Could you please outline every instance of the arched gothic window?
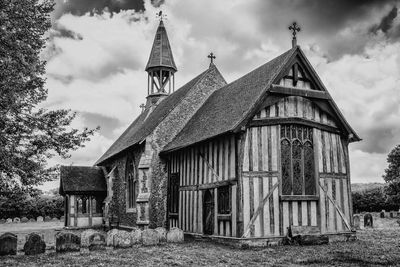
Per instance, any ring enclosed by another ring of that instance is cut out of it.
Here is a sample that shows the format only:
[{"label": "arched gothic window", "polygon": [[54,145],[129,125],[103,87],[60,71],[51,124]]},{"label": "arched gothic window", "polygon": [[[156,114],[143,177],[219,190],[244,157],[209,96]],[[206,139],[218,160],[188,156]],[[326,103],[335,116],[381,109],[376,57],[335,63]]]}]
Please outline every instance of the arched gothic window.
[{"label": "arched gothic window", "polygon": [[313,142],[313,132],[312,128],[298,125],[281,125],[281,163],[282,185],[282,195],[315,195],[316,191],[315,170]]},{"label": "arched gothic window", "polygon": [[130,155],[127,160],[126,175],[126,201],[127,209],[131,209],[136,208],[136,201],[138,190],[136,172],[135,163],[132,156]]}]

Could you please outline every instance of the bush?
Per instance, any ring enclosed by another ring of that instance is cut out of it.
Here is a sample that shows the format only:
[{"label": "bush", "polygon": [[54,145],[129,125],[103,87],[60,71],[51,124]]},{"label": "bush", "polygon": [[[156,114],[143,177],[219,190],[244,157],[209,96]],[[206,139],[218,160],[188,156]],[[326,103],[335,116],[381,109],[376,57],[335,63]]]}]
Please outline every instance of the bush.
[{"label": "bush", "polygon": [[34,191],[36,192],[29,194],[18,190],[11,193],[4,194],[0,194],[0,218],[11,218],[18,217],[20,218],[24,216],[30,218],[36,218],[39,216],[61,217],[64,213],[63,197],[58,194],[44,195],[40,190]]},{"label": "bush", "polygon": [[376,188],[358,192],[352,192],[353,210],[355,213],[360,212],[378,212],[384,210],[388,211],[393,210],[398,210],[399,206],[390,199],[385,193],[385,188]]}]

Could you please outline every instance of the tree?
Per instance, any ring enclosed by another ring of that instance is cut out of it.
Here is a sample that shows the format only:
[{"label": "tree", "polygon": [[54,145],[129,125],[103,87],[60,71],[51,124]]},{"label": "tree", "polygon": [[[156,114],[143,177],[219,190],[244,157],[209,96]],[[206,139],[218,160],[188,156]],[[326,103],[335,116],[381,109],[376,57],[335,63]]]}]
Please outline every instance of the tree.
[{"label": "tree", "polygon": [[398,203],[400,203],[400,145],[397,145],[388,155],[387,160],[388,164],[388,168],[386,168],[383,177],[386,183],[387,183],[386,192],[393,202]]},{"label": "tree", "polygon": [[69,152],[83,146],[96,129],[85,129],[81,131],[71,128],[70,124],[77,114],[65,109],[51,110],[40,108],[40,104],[46,100],[48,91],[45,87],[45,62],[40,58],[40,54],[46,43],[45,35],[51,26],[50,13],[53,9],[54,3],[48,0],[0,0],[0,131],[0,194],[18,189],[30,191],[34,186],[54,178],[55,168],[47,168],[46,161],[57,154],[64,158],[69,157]]}]

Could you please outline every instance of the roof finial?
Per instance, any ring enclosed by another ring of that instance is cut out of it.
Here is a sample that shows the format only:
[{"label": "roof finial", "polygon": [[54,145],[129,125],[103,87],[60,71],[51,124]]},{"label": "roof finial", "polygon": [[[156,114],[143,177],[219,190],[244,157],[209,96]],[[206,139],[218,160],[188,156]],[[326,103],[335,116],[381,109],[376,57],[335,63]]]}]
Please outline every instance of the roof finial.
[{"label": "roof finial", "polygon": [[145,104],[142,103],[139,107],[143,110],[141,112],[143,113],[145,109],[146,105],[145,107]]},{"label": "roof finial", "polygon": [[166,19],[167,15],[166,14],[162,14],[164,13],[160,10],[157,14],[156,12],[156,16],[160,21],[160,22],[164,20],[162,19]]},{"label": "roof finial", "polygon": [[210,61],[210,65],[213,64],[213,59],[216,59],[216,56],[212,53],[214,52],[210,52],[210,54],[206,57],[210,58],[211,62]]},{"label": "roof finial", "polygon": [[288,27],[288,29],[293,31],[292,33],[293,37],[292,42],[292,46],[293,48],[297,46],[297,41],[296,37],[297,31],[298,33],[301,29],[296,22],[292,22],[294,23],[292,25]]}]

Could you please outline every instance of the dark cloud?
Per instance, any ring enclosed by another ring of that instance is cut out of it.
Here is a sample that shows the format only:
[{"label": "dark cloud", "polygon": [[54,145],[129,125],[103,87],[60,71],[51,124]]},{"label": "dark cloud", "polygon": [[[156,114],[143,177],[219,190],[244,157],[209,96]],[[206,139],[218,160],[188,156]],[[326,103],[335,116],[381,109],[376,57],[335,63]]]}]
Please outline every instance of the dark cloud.
[{"label": "dark cloud", "polygon": [[[120,12],[122,10],[127,10],[144,11],[144,0],[55,0],[56,3],[54,12],[53,13],[53,19],[55,20],[62,16],[63,14],[68,13],[79,16],[89,12],[91,14],[100,14],[104,11],[110,12],[111,14]],[[158,7],[165,2],[162,0],[152,0],[151,2],[153,6]]]},{"label": "dark cloud", "polygon": [[371,28],[371,32],[372,32],[376,33],[379,29],[380,30],[385,33],[387,33],[393,26],[393,22],[394,20],[397,16],[398,10],[396,6],[392,8],[392,9],[387,15],[383,17],[379,25],[375,25],[375,26]]},{"label": "dark cloud", "polygon": [[103,136],[110,139],[114,139],[115,135],[114,130],[119,128],[123,126],[124,125],[120,120],[102,115],[100,114],[88,112],[80,112],[79,115],[83,118],[85,126],[89,128],[94,128],[98,126],[100,126],[100,128],[99,133]]},{"label": "dark cloud", "polygon": [[[287,0],[282,1],[263,1],[250,11],[260,18],[258,21],[261,31],[269,35],[277,36],[280,40],[288,39],[287,27],[292,21],[296,21],[301,25],[302,29],[298,39],[300,44],[305,40],[318,40],[318,45],[322,47],[328,54],[331,59],[336,59],[345,54],[353,54],[361,52],[370,37],[371,32],[369,28],[352,29],[351,34],[343,35],[342,32],[345,28],[351,28],[362,22],[370,25],[370,28],[377,20],[382,22],[374,28],[389,31],[393,21],[397,8],[400,4],[399,0],[339,0],[331,1],[309,0],[299,0],[295,1]],[[390,14],[381,19],[373,17],[380,13],[378,12],[390,9]],[[375,20],[371,22],[371,18]]]}]

